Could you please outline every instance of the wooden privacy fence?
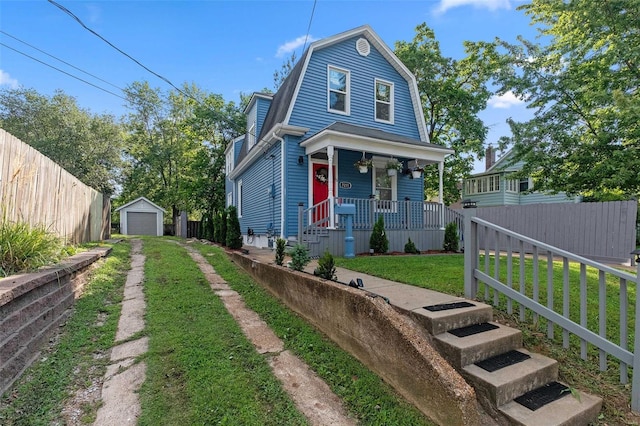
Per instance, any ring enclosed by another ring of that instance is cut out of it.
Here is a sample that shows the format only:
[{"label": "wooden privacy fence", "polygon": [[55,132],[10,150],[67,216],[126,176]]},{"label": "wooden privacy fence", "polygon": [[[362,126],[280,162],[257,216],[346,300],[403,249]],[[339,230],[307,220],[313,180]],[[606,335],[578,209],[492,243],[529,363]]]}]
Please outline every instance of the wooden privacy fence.
[{"label": "wooden privacy fence", "polygon": [[[636,232],[637,200],[595,203],[563,203],[484,207],[475,209],[477,217],[509,230],[581,256],[598,261],[616,263],[627,263],[630,258],[630,252],[635,249]],[[495,248],[494,237],[491,233],[488,237],[480,236],[479,242],[480,248]],[[528,244],[523,247],[527,253],[532,253],[532,247]],[[500,246],[500,250],[505,250],[505,246]]]},{"label": "wooden privacy fence", "polygon": [[35,225],[45,226],[47,230],[63,238],[65,242],[74,244],[105,239],[110,236],[110,202],[107,197],[84,184],[54,162],[31,147],[0,128],[0,220],[13,222],[20,221]]}]

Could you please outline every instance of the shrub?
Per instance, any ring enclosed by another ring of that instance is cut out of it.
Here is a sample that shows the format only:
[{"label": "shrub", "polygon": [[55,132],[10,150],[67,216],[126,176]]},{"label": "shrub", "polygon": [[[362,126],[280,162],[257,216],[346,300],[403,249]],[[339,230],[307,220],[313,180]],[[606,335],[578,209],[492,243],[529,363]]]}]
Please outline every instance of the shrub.
[{"label": "shrub", "polygon": [[219,243],[226,246],[227,244],[227,240],[226,242],[227,237],[228,223],[228,211],[229,210],[225,209],[220,212],[220,241]]},{"label": "shrub", "polygon": [[58,261],[63,253],[61,240],[49,232],[42,226],[32,226],[24,222],[18,222],[14,223],[4,220],[0,224],[0,276],[8,276],[20,272],[29,271],[48,264]]},{"label": "shrub", "polygon": [[459,248],[459,240],[458,235],[457,226],[455,222],[449,222],[445,228],[443,249],[446,251],[452,251],[456,252]]},{"label": "shrub", "polygon": [[413,241],[409,238],[407,243],[406,243],[404,247],[404,251],[405,253],[416,254],[420,254],[420,250],[417,249]]},{"label": "shrub", "polygon": [[291,268],[297,271],[303,271],[304,267],[311,261],[309,256],[307,247],[305,245],[298,243],[293,248],[290,254],[292,259],[291,262]]},{"label": "shrub", "polygon": [[336,281],[338,277],[335,275],[336,269],[334,259],[329,250],[325,250],[324,254],[318,261],[318,267],[314,271],[314,275],[318,276],[324,279]]},{"label": "shrub", "polygon": [[228,209],[227,215],[226,240],[226,244],[229,248],[234,249],[241,249],[243,241],[236,207],[231,205]]},{"label": "shrub", "polygon": [[282,266],[284,262],[285,253],[286,241],[285,239],[281,238],[277,238],[276,242],[276,246],[275,263],[278,265]]},{"label": "shrub", "polygon": [[386,236],[384,225],[384,220],[381,214],[374,225],[372,233],[370,237],[370,248],[374,250],[375,253],[386,253],[388,250],[389,242]]}]

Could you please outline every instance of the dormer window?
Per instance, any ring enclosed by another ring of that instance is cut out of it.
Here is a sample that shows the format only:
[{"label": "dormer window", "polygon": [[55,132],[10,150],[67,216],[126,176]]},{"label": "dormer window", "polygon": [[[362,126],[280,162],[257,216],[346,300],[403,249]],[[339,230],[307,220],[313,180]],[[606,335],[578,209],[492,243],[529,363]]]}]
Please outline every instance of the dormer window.
[{"label": "dormer window", "polygon": [[376,79],[375,82],[375,120],[387,123],[393,123],[393,84],[391,83]]},{"label": "dormer window", "polygon": [[247,118],[247,152],[255,145],[256,141],[256,129],[257,111],[255,105],[249,112]]},{"label": "dormer window", "polygon": [[350,111],[350,75],[349,71],[329,66],[328,71],[328,110],[332,112],[349,115]]}]

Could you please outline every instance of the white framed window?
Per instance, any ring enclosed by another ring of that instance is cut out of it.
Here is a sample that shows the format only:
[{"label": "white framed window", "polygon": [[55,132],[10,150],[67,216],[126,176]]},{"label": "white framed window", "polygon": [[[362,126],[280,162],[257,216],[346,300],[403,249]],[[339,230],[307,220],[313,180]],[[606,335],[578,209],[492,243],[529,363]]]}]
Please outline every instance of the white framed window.
[{"label": "white framed window", "polygon": [[233,205],[233,193],[231,192],[230,191],[227,195],[227,207]]},{"label": "white framed window", "polygon": [[377,79],[375,81],[375,120],[378,121],[388,123],[393,123],[394,117],[394,87],[392,83]]},{"label": "white framed window", "polygon": [[466,182],[466,194],[475,194],[495,192],[500,192],[500,174],[496,174],[492,175],[475,178],[468,179]]},{"label": "white framed window", "polygon": [[530,189],[531,186],[529,178],[524,178],[519,180],[519,192],[524,192]]},{"label": "white framed window", "polygon": [[328,66],[328,111],[348,115],[350,114],[350,71],[341,69],[332,66]]},{"label": "white framed window", "polygon": [[234,167],[234,147],[232,146],[229,150],[226,155],[225,162],[225,167],[226,175],[228,175],[233,171]]},{"label": "white framed window", "polygon": [[243,197],[243,184],[242,180],[238,180],[237,187],[237,202],[236,209],[237,207],[238,217],[241,218],[242,217]]},{"label": "white framed window", "polygon": [[257,138],[256,132],[257,110],[255,105],[250,111],[247,117],[247,152],[255,145],[256,141],[256,136]]},{"label": "white framed window", "polygon": [[518,191],[518,186],[519,182],[517,180],[511,179],[509,180],[507,180],[507,189],[506,187],[507,192],[517,193]]},{"label": "white framed window", "polygon": [[397,174],[389,177],[386,167],[387,159],[379,159],[374,158],[372,171],[373,191],[376,201],[376,209],[379,211],[396,211],[397,207]]}]

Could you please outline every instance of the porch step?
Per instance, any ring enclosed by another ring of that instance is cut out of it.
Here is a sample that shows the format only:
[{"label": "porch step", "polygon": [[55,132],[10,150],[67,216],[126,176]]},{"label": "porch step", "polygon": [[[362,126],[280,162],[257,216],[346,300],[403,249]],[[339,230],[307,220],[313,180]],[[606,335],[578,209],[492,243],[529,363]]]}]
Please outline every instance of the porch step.
[{"label": "porch step", "polygon": [[441,353],[455,368],[460,369],[463,367],[505,352],[512,349],[516,349],[522,347],[522,333],[518,330],[493,322],[485,323],[496,327],[494,329],[462,337],[458,337],[450,333],[451,329],[446,332],[434,336],[434,340],[438,349]]},{"label": "porch step", "polygon": [[534,411],[529,409],[515,401],[511,401],[499,407],[499,411],[505,415],[514,425],[531,426],[580,426],[587,425],[596,420],[602,407],[602,399],[598,397],[577,390],[576,396],[570,393],[568,395],[558,399]]},{"label": "porch step", "polygon": [[474,385],[477,393],[481,393],[497,406],[503,405],[517,397],[554,380],[558,377],[558,364],[556,360],[519,348],[517,352],[530,356],[526,360],[490,372],[485,370],[476,363],[463,366],[463,376]]},{"label": "porch step", "polygon": [[395,307],[407,313],[433,336],[434,345],[444,358],[475,388],[479,398],[489,412],[502,417],[502,422],[518,425],[535,425],[539,426],[556,425],[586,425],[596,420],[602,405],[602,398],[579,391],[579,400],[570,394],[532,411],[514,400],[518,397],[558,380],[558,361],[522,348],[522,331],[492,321],[493,307],[479,302],[425,291],[422,306],[415,298],[394,300]]}]

